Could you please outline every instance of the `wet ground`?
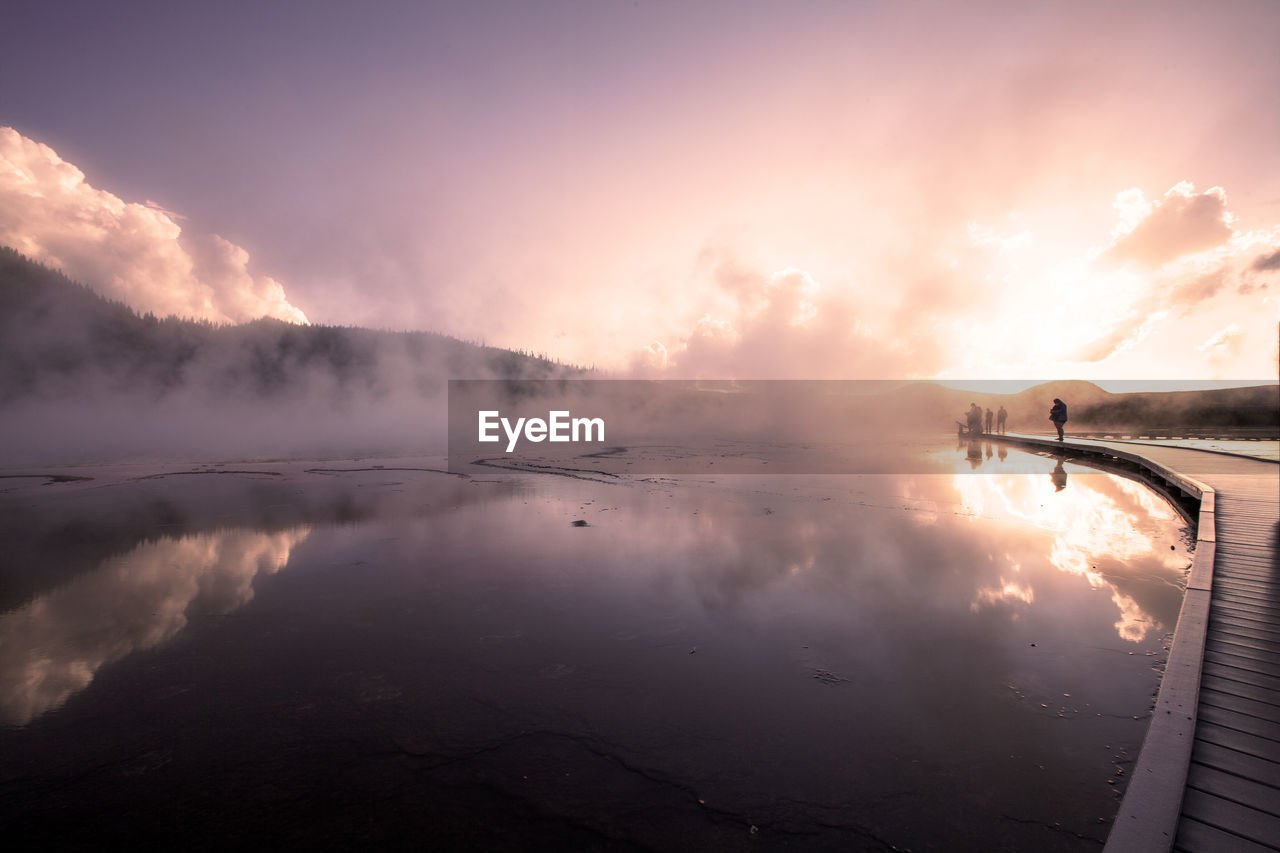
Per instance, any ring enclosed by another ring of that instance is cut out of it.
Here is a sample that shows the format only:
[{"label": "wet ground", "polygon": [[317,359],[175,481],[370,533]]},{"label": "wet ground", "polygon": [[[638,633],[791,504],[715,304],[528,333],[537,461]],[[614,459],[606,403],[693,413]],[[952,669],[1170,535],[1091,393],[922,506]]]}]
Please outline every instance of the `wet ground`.
[{"label": "wet ground", "polygon": [[480,467],[457,477],[430,460],[90,468],[0,479],[0,826],[28,843],[227,849],[230,845],[286,843],[475,849],[1099,850],[1143,736],[1190,559],[1185,523],[1169,503],[1135,481],[1020,451],[941,446],[920,450],[935,473],[828,476],[564,476]]}]

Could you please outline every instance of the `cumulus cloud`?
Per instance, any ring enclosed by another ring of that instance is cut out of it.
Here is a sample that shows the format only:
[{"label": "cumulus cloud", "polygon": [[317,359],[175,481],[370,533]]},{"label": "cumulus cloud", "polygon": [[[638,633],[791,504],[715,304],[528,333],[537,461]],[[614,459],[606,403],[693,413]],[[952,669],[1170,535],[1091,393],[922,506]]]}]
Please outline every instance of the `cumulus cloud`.
[{"label": "cumulus cloud", "polygon": [[1158,267],[1176,258],[1220,246],[1233,236],[1234,217],[1228,211],[1225,191],[1219,186],[1197,193],[1192,183],[1183,181],[1170,188],[1161,199],[1147,202],[1139,189],[1129,190],[1117,197],[1116,206],[1122,218],[1115,240],[1108,252],[1110,258],[1117,261],[1134,261],[1149,267]]},{"label": "cumulus cloud", "polygon": [[216,235],[195,236],[184,234],[176,215],[152,203],[127,202],[86,182],[84,174],[48,146],[25,137],[10,127],[0,127],[0,244],[6,244],[138,310],[223,322],[239,322],[265,316],[301,323],[308,322],[304,313],[290,302],[280,281],[249,272],[249,254],[243,249]]},{"label": "cumulus cloud", "polygon": [[920,363],[906,336],[884,341],[868,331],[848,297],[828,292],[806,271],[790,267],[765,275],[726,261],[715,269],[715,288],[725,299],[718,313],[704,313],[672,342],[657,341],[644,348],[633,361],[633,369],[640,374],[676,376],[683,378],[794,379],[883,377],[904,375],[904,366]]}]

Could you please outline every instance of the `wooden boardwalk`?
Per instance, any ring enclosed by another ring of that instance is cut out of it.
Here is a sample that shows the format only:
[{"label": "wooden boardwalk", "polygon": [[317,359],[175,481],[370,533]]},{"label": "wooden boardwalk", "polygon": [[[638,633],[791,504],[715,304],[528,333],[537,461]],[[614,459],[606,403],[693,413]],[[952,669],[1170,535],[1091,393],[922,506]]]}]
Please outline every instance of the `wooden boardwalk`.
[{"label": "wooden boardwalk", "polygon": [[1181,851],[1188,853],[1280,851],[1280,463],[1176,447],[1081,439],[1059,442],[1038,437],[1008,436],[1009,442],[1060,449],[1074,455],[1107,455],[1140,466],[1170,489],[1201,500],[1197,551],[1151,725],[1106,846],[1106,853]]},{"label": "wooden boardwalk", "polygon": [[1270,473],[1214,473],[1203,478],[1216,490],[1216,553],[1194,741],[1174,848],[1183,851],[1218,851],[1280,850],[1280,558],[1277,466],[1272,463]]}]

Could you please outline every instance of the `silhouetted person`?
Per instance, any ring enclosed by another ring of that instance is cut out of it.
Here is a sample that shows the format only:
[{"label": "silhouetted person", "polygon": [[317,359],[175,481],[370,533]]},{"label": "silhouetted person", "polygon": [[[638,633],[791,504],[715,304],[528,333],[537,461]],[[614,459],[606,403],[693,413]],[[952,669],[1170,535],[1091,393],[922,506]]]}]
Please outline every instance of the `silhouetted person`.
[{"label": "silhouetted person", "polygon": [[992,431],[994,412],[988,407],[985,412],[985,432],[989,434]]},{"label": "silhouetted person", "polygon": [[1054,470],[1051,472],[1051,479],[1055,487],[1055,491],[1062,491],[1065,487],[1067,483],[1067,474],[1063,465],[1063,460],[1059,459]]},{"label": "silhouetted person", "polygon": [[977,403],[972,403],[967,413],[967,431],[970,436],[976,436],[982,432],[982,409],[975,404]]},{"label": "silhouetted person", "polygon": [[1006,427],[1008,412],[1002,404],[997,413],[996,419],[997,427],[997,431],[1002,434],[1006,432]]},{"label": "silhouetted person", "polygon": [[1054,398],[1052,407],[1049,414],[1049,418],[1054,424],[1056,428],[1059,441],[1064,441],[1064,425],[1068,419],[1066,404],[1060,398]]}]

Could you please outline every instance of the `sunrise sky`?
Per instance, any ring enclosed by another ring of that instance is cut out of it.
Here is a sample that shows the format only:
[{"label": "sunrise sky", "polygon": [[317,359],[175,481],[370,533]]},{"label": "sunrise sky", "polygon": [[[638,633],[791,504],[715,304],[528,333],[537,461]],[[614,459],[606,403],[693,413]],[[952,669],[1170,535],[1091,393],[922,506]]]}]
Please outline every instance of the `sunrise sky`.
[{"label": "sunrise sky", "polygon": [[141,309],[231,321],[267,314],[300,321],[439,331],[626,373],[684,377],[1275,379],[1280,302],[1280,2],[771,2],[527,0],[520,2],[61,3],[7,2],[0,54],[0,241]]}]

